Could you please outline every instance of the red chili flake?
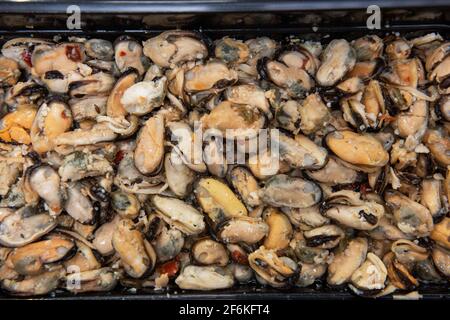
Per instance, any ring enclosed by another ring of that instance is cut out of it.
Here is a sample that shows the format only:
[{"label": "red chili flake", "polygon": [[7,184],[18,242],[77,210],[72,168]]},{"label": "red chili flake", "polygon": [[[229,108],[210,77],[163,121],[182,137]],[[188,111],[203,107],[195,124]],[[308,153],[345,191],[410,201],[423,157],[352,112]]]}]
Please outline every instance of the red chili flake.
[{"label": "red chili flake", "polygon": [[21,56],[24,62],[30,67],[32,67],[31,56],[31,52],[27,50],[26,50],[22,51],[22,52]]},{"label": "red chili flake", "polygon": [[63,111],[61,112],[61,116],[63,119],[67,119],[68,118],[65,112],[66,111]]},{"label": "red chili flake", "polygon": [[116,154],[115,157],[114,162],[117,166],[120,163],[123,158],[125,154],[123,150],[119,150]]},{"label": "red chili flake", "polygon": [[79,62],[83,59],[81,59],[81,54],[80,50],[78,46],[71,45],[67,45],[65,51],[67,58],[75,62]]},{"label": "red chili flake", "polygon": [[180,264],[177,260],[178,259],[173,259],[159,266],[157,269],[160,274],[166,274],[170,277],[175,276],[179,270]]},{"label": "red chili flake", "polygon": [[368,191],[368,190],[370,187],[366,184],[361,184],[360,187],[360,192],[364,195],[366,195]]},{"label": "red chili flake", "polygon": [[386,113],[387,114],[383,114],[380,116],[380,120],[384,121],[385,122],[390,123],[396,120],[396,118],[391,116],[390,115]]},{"label": "red chili flake", "polygon": [[231,252],[231,257],[233,261],[239,264],[243,265],[247,265],[248,263],[248,259],[247,255],[244,254],[237,250]]},{"label": "red chili flake", "polygon": [[121,57],[126,56],[127,55],[126,51],[120,51],[119,54]]}]

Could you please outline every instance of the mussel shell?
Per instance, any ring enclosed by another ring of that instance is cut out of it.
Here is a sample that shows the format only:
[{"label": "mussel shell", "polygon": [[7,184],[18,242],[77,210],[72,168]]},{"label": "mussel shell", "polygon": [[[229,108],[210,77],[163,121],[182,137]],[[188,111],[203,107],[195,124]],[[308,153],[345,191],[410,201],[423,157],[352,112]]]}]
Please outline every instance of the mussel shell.
[{"label": "mussel shell", "polygon": [[114,51],[113,45],[109,41],[101,39],[91,39],[87,41],[86,40],[85,46],[86,50],[86,54],[93,58],[103,60],[111,60],[113,59]]},{"label": "mussel shell", "polygon": [[322,190],[316,183],[299,178],[290,177],[286,175],[276,175],[269,179],[261,191],[261,198],[264,203],[277,207],[281,207],[283,206],[295,208],[305,208],[310,207],[318,203],[322,198]]},{"label": "mussel shell", "polygon": [[[10,247],[20,247],[30,243],[51,231],[52,229],[56,227],[57,222],[49,214],[42,212],[37,212],[37,209],[33,207],[24,207],[14,212],[10,209],[6,208],[2,209],[10,212],[4,212],[3,218],[0,223],[1,227],[0,238],[0,243],[5,246]],[[20,224],[15,223],[19,220]]]}]

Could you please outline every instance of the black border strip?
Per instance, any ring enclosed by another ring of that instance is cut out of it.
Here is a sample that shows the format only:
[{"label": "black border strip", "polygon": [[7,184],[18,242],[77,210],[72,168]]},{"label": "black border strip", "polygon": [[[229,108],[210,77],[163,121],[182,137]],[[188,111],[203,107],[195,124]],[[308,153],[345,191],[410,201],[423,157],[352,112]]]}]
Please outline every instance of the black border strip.
[{"label": "black border strip", "polygon": [[377,5],[383,8],[446,7],[450,6],[450,0],[410,0],[406,1],[390,0],[344,0],[340,1],[324,0],[307,0],[303,1],[297,0],[282,0],[278,1],[250,0],[243,1],[235,0],[202,0],[178,1],[174,0],[152,1],[120,1],[96,0],[88,1],[84,0],[80,1],[67,1],[69,0],[59,1],[38,0],[30,1],[7,0],[0,2],[0,13],[39,13],[43,14],[66,13],[67,7],[72,4],[80,6],[82,12],[87,13],[108,14],[112,13],[117,14],[122,14],[126,13],[131,14],[147,13],[151,14],[164,13],[209,13],[213,12],[217,13],[224,12],[283,12],[313,10],[333,10],[356,9],[364,9],[371,5]]}]

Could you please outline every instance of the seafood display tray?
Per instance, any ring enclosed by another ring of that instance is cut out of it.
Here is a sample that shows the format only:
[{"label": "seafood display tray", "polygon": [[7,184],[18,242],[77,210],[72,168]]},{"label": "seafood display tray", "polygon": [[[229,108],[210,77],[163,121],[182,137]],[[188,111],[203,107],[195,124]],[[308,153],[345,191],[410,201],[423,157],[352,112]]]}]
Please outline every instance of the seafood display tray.
[{"label": "seafood display tray", "polygon": [[[400,18],[388,25],[384,24],[381,30],[369,31],[363,22],[358,20],[358,15],[351,22],[341,18],[324,20],[318,29],[303,21],[292,24],[287,23],[287,18],[293,16],[303,17],[305,13],[297,10],[306,10],[319,15],[329,13],[333,6],[347,6],[338,10],[354,10],[366,6],[365,1],[295,1],[282,1],[276,6],[265,6],[260,9],[254,10],[265,1],[244,1],[251,6],[227,1],[219,1],[215,4],[197,0],[195,9],[180,1],[165,1],[180,4],[176,10],[169,6],[163,1],[156,1],[153,8],[148,0],[141,6],[133,5],[131,0],[119,4],[114,1],[94,1],[84,3],[86,10],[82,11],[87,27],[82,30],[66,30],[65,25],[65,1],[36,1],[20,7],[16,1],[6,1],[0,4],[0,47],[7,39],[24,36],[49,37],[59,36],[63,39],[72,36],[98,37],[113,40],[119,35],[126,34],[140,40],[146,39],[164,30],[176,27],[199,30],[213,39],[232,34],[239,39],[245,39],[260,35],[269,35],[274,38],[282,39],[293,34],[308,39],[322,39],[326,42],[335,38],[344,37],[349,40],[368,34],[384,35],[387,33],[398,32],[404,35],[438,32],[447,37],[450,35],[450,1],[415,1],[410,1],[414,7],[437,6],[423,10],[444,13],[437,19],[428,19],[417,21]],[[44,296],[30,298],[34,300],[197,300],[229,300],[233,299],[248,300],[340,300],[361,299],[346,288],[339,289],[329,288],[324,281],[307,288],[292,288],[280,290],[254,285],[242,285],[231,289],[205,292],[185,291],[176,288],[160,291],[149,289],[140,289],[135,292],[118,286],[114,292],[102,293],[73,294],[61,291]],[[419,287],[420,299],[429,300],[450,299],[450,289],[448,285]],[[143,28],[139,28],[139,24],[146,12],[150,12],[150,8],[167,15],[179,16],[181,20],[170,23],[170,19],[162,21],[146,20],[147,24]],[[217,23],[213,22],[223,11],[229,13],[222,15],[227,18],[239,17],[245,22],[233,26],[222,21]],[[395,1],[380,1],[395,13],[396,6],[406,6]],[[114,11],[120,16],[115,25],[108,25],[113,21],[105,22]],[[22,298],[8,295],[0,291],[0,300],[16,300]],[[266,12],[270,16],[269,23],[258,24],[259,17],[265,17]],[[397,292],[392,295],[380,297],[384,300],[394,299],[402,292]],[[198,12],[203,9],[212,13],[209,18]],[[7,22],[16,19],[20,20],[16,26]],[[294,10],[288,13],[280,10]],[[317,5],[308,7],[308,3]],[[99,2],[104,6],[95,5]],[[247,22],[244,17],[250,17]],[[242,13],[260,11],[247,14]],[[51,22],[53,14],[55,19]]]},{"label": "seafood display tray", "polygon": [[[232,289],[201,292],[181,290],[177,288],[171,288],[161,291],[156,291],[152,289],[142,289],[133,292],[125,288],[116,288],[115,292],[99,293],[90,293],[74,295],[68,292],[60,291],[50,295],[30,298],[36,300],[178,300],[231,300],[235,299],[246,300],[343,300],[360,299],[347,288],[333,289],[322,283],[316,283],[312,287],[304,288],[294,288],[279,290],[266,287],[247,285],[238,286]],[[274,38],[282,38],[294,34],[312,38],[321,38],[325,36],[331,39],[344,36],[348,39],[356,38],[367,33],[366,27],[353,27],[327,28],[317,32],[311,32],[310,28],[303,27],[295,28],[273,28],[205,29],[201,31],[214,39],[230,33],[242,38],[249,38],[253,36],[270,34]],[[126,34],[139,39],[147,38],[151,34],[158,34],[161,30],[98,30],[85,32],[56,29],[49,29],[34,31],[24,29],[15,31],[5,30],[0,30],[0,45],[9,38],[28,35],[32,34],[37,37],[47,37],[60,36],[64,37],[85,35],[91,37],[96,36],[113,39],[120,34]],[[405,34],[427,33],[435,31],[445,35],[450,34],[450,25],[444,24],[424,24],[404,25],[394,25],[372,33],[381,35],[391,32],[398,32]],[[419,288],[420,299],[429,300],[439,300],[443,299],[450,300],[450,288],[445,285],[423,286]],[[21,298],[8,295],[0,291],[0,300],[16,300]],[[396,299],[402,292],[398,292],[393,295],[378,298],[385,300]]]}]

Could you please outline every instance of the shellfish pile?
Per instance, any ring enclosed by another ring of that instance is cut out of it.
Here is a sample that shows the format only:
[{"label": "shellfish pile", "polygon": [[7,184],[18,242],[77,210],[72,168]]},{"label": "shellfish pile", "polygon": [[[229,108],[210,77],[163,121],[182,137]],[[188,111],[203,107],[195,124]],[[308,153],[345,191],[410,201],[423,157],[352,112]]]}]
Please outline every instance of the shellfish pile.
[{"label": "shellfish pile", "polygon": [[[112,291],[117,287],[198,290],[226,289],[241,284],[278,288],[309,287],[319,280],[359,295],[373,297],[417,290],[424,284],[448,285],[450,277],[450,42],[437,33],[407,39],[399,35],[368,35],[354,40],[334,39],[321,43],[292,37],[280,42],[264,36],[243,41],[228,36],[214,41],[198,32],[175,30],[141,41],[123,35],[113,42],[101,39],[69,38],[67,42],[36,38],[13,38],[3,44],[0,57],[0,282],[3,292],[14,295],[41,295],[63,289],[72,293]],[[279,152],[246,149],[266,128],[271,132],[264,140]],[[196,128],[212,131],[196,146]],[[242,154],[242,162],[234,161],[237,153]],[[276,170],[266,168],[276,162]]]}]

